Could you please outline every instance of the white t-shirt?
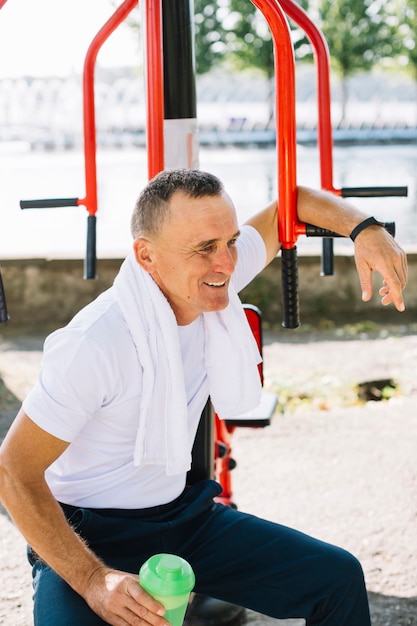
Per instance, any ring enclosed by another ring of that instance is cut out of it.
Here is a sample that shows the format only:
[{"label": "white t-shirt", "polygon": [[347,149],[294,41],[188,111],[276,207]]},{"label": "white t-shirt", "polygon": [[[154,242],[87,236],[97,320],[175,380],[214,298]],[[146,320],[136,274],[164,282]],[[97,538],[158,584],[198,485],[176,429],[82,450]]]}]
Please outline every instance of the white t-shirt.
[{"label": "white t-shirt", "polygon": [[[176,498],[184,490],[186,475],[167,476],[163,465],[134,466],[133,455],[138,424],[142,373],[134,344],[114,294],[114,289],[110,288],[77,314],[67,326],[52,333],[45,341],[43,360],[37,382],[23,403],[24,410],[35,423],[50,434],[70,443],[67,449],[46,471],[46,479],[56,499],[64,503],[80,506],[102,508],[144,508],[166,503]],[[204,365],[204,335],[202,321],[200,316],[191,325],[178,327],[183,361],[188,406],[190,441],[194,439],[200,417],[209,395]],[[266,258],[265,246],[258,232],[250,226],[243,226],[238,242],[238,260],[233,279],[234,288],[239,292],[264,268]]]}]

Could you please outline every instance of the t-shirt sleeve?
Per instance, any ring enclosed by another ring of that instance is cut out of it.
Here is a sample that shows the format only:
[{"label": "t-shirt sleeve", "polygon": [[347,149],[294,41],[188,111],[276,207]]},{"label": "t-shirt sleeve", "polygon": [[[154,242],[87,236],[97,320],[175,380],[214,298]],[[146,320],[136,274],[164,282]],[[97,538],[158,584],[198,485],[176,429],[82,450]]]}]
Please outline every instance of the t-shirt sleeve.
[{"label": "t-shirt sleeve", "polygon": [[99,347],[85,337],[64,329],[49,335],[45,343],[43,359],[37,381],[23,403],[23,408],[27,415],[40,427],[52,435],[68,442],[72,442],[87,422],[106,401],[106,395],[109,391],[109,377]]},{"label": "t-shirt sleeve", "polygon": [[241,234],[237,241],[238,255],[238,259],[235,271],[232,277],[232,283],[237,292],[238,292],[248,285],[253,279],[258,274],[263,270],[266,264],[267,256],[265,244],[259,232],[253,227],[249,225],[244,225],[241,229]]}]

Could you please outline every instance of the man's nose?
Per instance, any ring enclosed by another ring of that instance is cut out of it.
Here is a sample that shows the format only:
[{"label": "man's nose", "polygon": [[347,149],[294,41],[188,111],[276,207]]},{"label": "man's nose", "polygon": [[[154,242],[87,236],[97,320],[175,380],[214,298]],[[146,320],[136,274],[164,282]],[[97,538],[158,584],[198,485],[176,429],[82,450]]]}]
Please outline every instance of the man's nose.
[{"label": "man's nose", "polygon": [[227,246],[218,250],[215,256],[214,265],[214,270],[225,274],[230,275],[234,272],[235,267],[237,258],[237,254],[235,249],[231,249]]}]

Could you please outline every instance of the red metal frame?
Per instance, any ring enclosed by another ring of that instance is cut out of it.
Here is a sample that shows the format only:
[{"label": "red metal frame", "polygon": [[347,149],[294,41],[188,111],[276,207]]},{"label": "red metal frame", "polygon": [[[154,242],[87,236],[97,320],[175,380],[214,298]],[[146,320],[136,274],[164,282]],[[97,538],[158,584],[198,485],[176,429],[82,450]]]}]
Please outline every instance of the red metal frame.
[{"label": "red metal frame", "polygon": [[278,177],[277,197],[280,208],[278,219],[278,233],[283,248],[293,249],[300,234],[305,234],[305,224],[298,222],[296,207],[296,130],[295,107],[295,64],[293,46],[291,41],[289,25],[281,6],[274,0],[252,0],[253,4],[262,12],[269,26],[273,38],[274,48],[276,95],[276,118]]},{"label": "red metal frame", "polygon": [[216,498],[216,500],[226,505],[235,507],[233,500],[232,478],[231,473],[235,466],[235,462],[232,456],[232,452],[231,439],[233,431],[228,429],[224,420],[222,420],[215,414],[214,434],[215,448],[214,452],[215,460],[214,472],[216,481],[221,485],[222,489],[221,495]]},{"label": "red metal frame", "polygon": [[[161,0],[146,0],[146,46],[147,68],[146,76],[147,92],[147,135],[148,157],[148,175],[150,179],[164,168],[164,105],[163,80],[162,18]],[[94,87],[94,71],[97,55],[101,47],[111,34],[124,20],[133,8],[138,5],[139,0],[125,0],[100,30],[91,43],[85,59],[83,77],[83,109],[86,194],[84,198],[78,200],[78,205],[84,205],[90,215],[95,215],[98,207],[97,200],[96,138]]]},{"label": "red metal frame", "polygon": [[98,207],[97,202],[97,180],[96,157],[96,135],[95,112],[94,85],[94,71],[97,55],[102,45],[127,16],[132,9],[138,4],[138,0],[125,0],[117,9],[96,35],[89,47],[85,59],[83,75],[83,105],[84,139],[85,174],[86,196],[77,200],[77,205],[84,205],[91,216],[95,215]]},{"label": "red metal frame", "polygon": [[147,68],[146,73],[147,95],[147,140],[148,162],[148,174],[149,180],[164,169],[164,100],[163,67],[162,20],[161,0],[146,0],[146,50]]},{"label": "red metal frame", "polygon": [[302,28],[313,46],[315,63],[317,68],[317,103],[318,119],[317,134],[320,164],[321,187],[340,196],[342,190],[335,189],[333,183],[333,138],[332,133],[331,110],[330,67],[330,57],[327,43],[322,33],[307,14],[305,10],[292,0],[280,0],[281,5],[289,17]]}]

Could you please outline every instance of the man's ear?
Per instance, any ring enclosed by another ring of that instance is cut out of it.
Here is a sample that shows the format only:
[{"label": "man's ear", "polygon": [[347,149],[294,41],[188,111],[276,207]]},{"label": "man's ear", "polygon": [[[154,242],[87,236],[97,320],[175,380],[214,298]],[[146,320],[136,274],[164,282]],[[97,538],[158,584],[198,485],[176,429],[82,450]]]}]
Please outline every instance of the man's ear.
[{"label": "man's ear", "polygon": [[134,241],[133,246],[135,257],[138,263],[146,272],[150,273],[154,270],[153,253],[152,246],[151,242],[141,236]]}]

